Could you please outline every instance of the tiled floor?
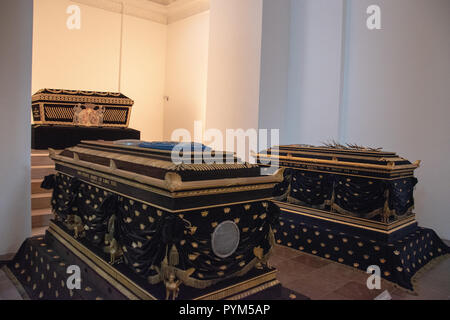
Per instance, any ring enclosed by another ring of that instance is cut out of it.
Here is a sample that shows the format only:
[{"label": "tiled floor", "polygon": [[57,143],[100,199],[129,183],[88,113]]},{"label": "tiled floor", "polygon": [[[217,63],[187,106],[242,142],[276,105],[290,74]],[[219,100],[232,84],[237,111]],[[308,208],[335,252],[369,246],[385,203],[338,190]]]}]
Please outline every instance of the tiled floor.
[{"label": "tiled floor", "polygon": [[413,295],[395,287],[392,283],[382,280],[382,290],[369,290],[366,285],[368,275],[361,271],[324,259],[285,247],[277,246],[274,255],[269,262],[279,270],[278,278],[285,287],[303,294],[314,300],[370,300],[375,298],[387,289],[393,300],[450,300],[450,258],[443,261],[430,270],[418,277],[416,287],[417,295]]},{"label": "tiled floor", "polygon": [[[274,254],[270,261],[271,264],[279,269],[278,278],[285,287],[303,294],[314,300],[372,300],[387,289],[393,300],[450,300],[450,258],[443,261],[417,279],[416,287],[418,295],[409,294],[386,281],[382,280],[382,289],[372,291],[367,288],[366,283],[368,275],[363,272],[334,262],[310,255],[285,247],[277,246]],[[19,294],[13,285],[0,269],[0,299],[21,299]],[[45,228],[38,230],[33,230],[33,235],[44,234]]]}]

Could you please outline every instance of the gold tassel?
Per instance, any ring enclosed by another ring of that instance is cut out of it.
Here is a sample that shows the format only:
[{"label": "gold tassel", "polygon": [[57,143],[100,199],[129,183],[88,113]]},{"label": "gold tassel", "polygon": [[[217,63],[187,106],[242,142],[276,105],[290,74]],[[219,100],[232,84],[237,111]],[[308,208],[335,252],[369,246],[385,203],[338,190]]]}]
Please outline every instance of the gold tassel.
[{"label": "gold tassel", "polygon": [[269,234],[269,243],[272,249],[276,244],[276,242],[274,233],[272,227],[270,227]]},{"label": "gold tassel", "polygon": [[335,182],[333,182],[333,187],[332,194],[330,202],[330,212],[333,213],[334,213],[335,196]]},{"label": "gold tassel", "polygon": [[390,194],[389,189],[386,189],[385,194],[385,202],[382,214],[382,222],[387,223],[389,223],[389,219],[391,215],[390,209],[389,206],[389,200]]},{"label": "gold tassel", "polygon": [[169,260],[170,267],[171,266],[177,266],[179,263],[179,254],[177,249],[175,245],[173,245],[170,251]]}]

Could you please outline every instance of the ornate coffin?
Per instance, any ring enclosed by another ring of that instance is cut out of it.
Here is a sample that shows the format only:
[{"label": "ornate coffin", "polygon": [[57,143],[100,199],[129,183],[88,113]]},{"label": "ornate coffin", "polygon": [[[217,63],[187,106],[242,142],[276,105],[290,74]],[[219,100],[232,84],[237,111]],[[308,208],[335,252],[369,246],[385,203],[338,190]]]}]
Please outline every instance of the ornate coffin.
[{"label": "ornate coffin", "polygon": [[374,266],[380,267],[380,276],[408,290],[414,290],[413,280],[418,271],[434,259],[448,253],[449,249],[432,230],[419,227],[414,214],[414,188],[418,181],[414,176],[414,171],[420,166],[420,160],[413,163],[391,152],[351,145],[345,146],[335,143],[320,147],[302,145],[292,145],[276,147],[258,155],[258,159],[265,171],[278,165],[285,168],[284,181],[275,188],[276,203],[280,208],[281,213],[278,226],[274,230],[276,243],[281,245],[358,269],[365,272]]},{"label": "ornate coffin", "polygon": [[131,113],[131,109],[134,103],[131,99],[120,93],[72,90],[52,89],[41,89],[32,96],[32,115],[34,124],[59,125],[93,126],[102,127],[128,127]]},{"label": "ornate coffin", "polygon": [[[42,187],[53,188],[52,206],[56,217],[53,228],[64,230],[73,237],[79,239],[92,251],[106,253],[111,264],[117,265],[151,284],[165,283],[167,288],[177,287],[182,283],[188,287],[203,289],[233,278],[244,276],[252,270],[264,268],[274,242],[272,227],[277,221],[279,209],[271,201],[274,186],[283,180],[281,171],[273,176],[261,176],[259,166],[239,162],[232,154],[222,154],[230,162],[223,164],[206,164],[206,153],[192,149],[186,156],[196,162],[176,164],[171,161],[171,151],[175,144],[167,143],[146,143],[134,145],[119,144],[110,142],[83,142],[76,146],[57,153],[51,150],[51,157],[55,162],[57,175],[48,177]],[[263,281],[275,280],[274,272]]]},{"label": "ornate coffin", "polygon": [[387,230],[397,227],[403,223],[415,221],[413,211],[414,204],[413,190],[418,181],[414,176],[414,170],[419,167],[420,161],[413,163],[391,152],[385,152],[379,149],[371,149],[355,146],[350,146],[332,145],[321,147],[298,145],[288,145],[274,148],[258,155],[261,164],[270,163],[286,168],[284,181],[276,187],[275,196],[288,208],[302,208],[301,211],[324,217]]}]

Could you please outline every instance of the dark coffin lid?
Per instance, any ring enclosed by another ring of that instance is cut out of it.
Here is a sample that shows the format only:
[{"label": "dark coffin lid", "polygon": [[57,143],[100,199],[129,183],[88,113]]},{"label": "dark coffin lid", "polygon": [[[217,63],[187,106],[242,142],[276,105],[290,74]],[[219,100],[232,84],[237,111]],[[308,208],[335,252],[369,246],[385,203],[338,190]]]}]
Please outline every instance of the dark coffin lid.
[{"label": "dark coffin lid", "polygon": [[50,102],[57,103],[59,102],[88,103],[109,105],[128,106],[132,106],[134,103],[134,101],[121,93],[111,92],[89,91],[77,90],[55,89],[41,89],[32,96],[32,103],[45,102]]},{"label": "dark coffin lid", "polygon": [[[203,161],[190,164],[176,164],[172,162],[171,151],[165,150],[115,144],[114,142],[95,141],[84,141],[75,147],[68,148],[58,153],[51,149],[50,155],[52,159],[59,163],[79,166],[149,185],[172,192],[213,188],[227,188],[245,185],[268,185],[277,183],[282,181],[282,174],[281,170],[274,175],[266,176],[261,174],[260,166],[239,161],[232,153],[222,153],[223,158],[232,159],[233,163],[213,164],[208,164]],[[192,159],[206,159],[205,153],[193,151],[186,156]],[[212,156],[217,156],[213,151]]]},{"label": "dark coffin lid", "polygon": [[258,154],[258,159],[262,161],[270,159],[279,159],[280,162],[299,163],[315,165],[332,166],[337,166],[337,165],[351,169],[368,169],[388,171],[409,170],[414,170],[419,167],[420,161],[412,163],[406,159],[399,156],[393,152],[387,152],[380,149],[358,148],[342,148],[320,147],[301,145],[285,145],[270,149],[265,152]]}]

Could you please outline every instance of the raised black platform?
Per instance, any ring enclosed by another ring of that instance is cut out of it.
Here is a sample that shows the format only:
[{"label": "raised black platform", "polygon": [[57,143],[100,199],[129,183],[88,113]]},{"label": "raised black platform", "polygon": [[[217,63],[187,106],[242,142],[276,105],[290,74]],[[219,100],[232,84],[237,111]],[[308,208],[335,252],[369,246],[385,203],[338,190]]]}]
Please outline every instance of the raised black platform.
[{"label": "raised black platform", "polygon": [[280,207],[280,210],[289,216],[295,223],[303,223],[316,226],[323,229],[338,230],[349,235],[363,237],[367,239],[371,239],[383,242],[392,242],[401,239],[407,235],[417,230],[418,224],[413,213],[403,219],[387,223],[383,223],[376,218],[372,219],[366,219],[340,214],[335,212],[333,213],[321,210],[301,206],[279,201],[275,201],[276,205]]},{"label": "raised black platform", "polygon": [[57,149],[62,149],[74,146],[78,144],[83,140],[103,140],[107,141],[124,140],[140,140],[140,131],[132,129],[126,128],[79,127],[73,126],[69,126],[33,125],[31,129],[31,148],[34,149],[41,150],[50,148]]},{"label": "raised black platform", "polygon": [[[119,265],[112,267],[116,270],[116,274],[106,272],[97,264],[95,259],[80,254],[80,247],[74,248],[56,235],[48,231],[44,237],[38,237],[27,239],[21,247],[14,259],[8,265],[10,275],[16,279],[16,283],[27,298],[34,299],[66,300],[70,299],[81,300],[121,300],[152,299],[161,300],[165,299],[165,287],[161,284],[153,286],[127,272]],[[307,297],[282,287],[280,284],[275,284],[271,281],[262,286],[255,286],[252,282],[267,273],[267,270],[256,270],[244,277],[227,281],[218,286],[204,290],[182,287],[180,293],[179,300],[208,299],[216,300],[221,299],[221,294],[225,298],[253,300],[307,300]],[[81,275],[81,290],[68,290],[66,282],[69,276],[66,272],[69,265],[76,265],[80,267]],[[228,296],[232,291],[236,291],[233,296]],[[233,290],[239,285],[242,289]],[[246,289],[257,289],[252,291]]]},{"label": "raised black platform", "polygon": [[450,249],[438,236],[433,230],[418,227],[414,220],[390,231],[383,231],[367,226],[363,226],[342,221],[332,220],[327,217],[314,216],[312,212],[298,207],[294,210],[288,206],[282,206],[279,226],[274,230],[276,241],[279,244],[359,269],[366,271],[369,266],[375,265],[380,267],[383,278],[409,290],[413,290],[412,278],[420,269],[436,258],[450,253]]}]

